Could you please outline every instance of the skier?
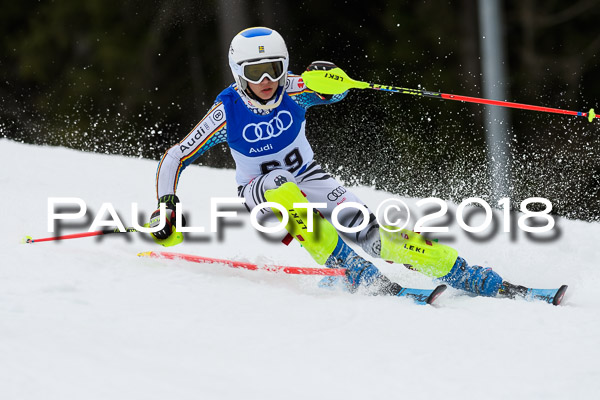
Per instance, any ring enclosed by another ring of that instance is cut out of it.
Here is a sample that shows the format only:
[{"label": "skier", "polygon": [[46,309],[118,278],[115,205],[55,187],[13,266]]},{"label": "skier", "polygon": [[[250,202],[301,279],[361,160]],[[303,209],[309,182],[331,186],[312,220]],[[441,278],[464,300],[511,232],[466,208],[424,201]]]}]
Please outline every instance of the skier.
[{"label": "skier", "polygon": [[[285,42],[279,33],[266,27],[254,27],[242,31],[233,38],[229,51],[229,63],[235,82],[219,94],[214,105],[190,133],[166,152],[159,162],[156,179],[158,203],[166,203],[166,222],[164,228],[153,234],[157,239],[166,240],[174,231],[178,198],[175,194],[181,172],[210,148],[220,143],[227,143],[236,165],[236,176],[239,196],[244,198],[249,211],[262,202],[271,201],[281,204],[294,215],[285,228],[311,255],[319,265],[335,268],[346,268],[346,286],[353,292],[360,288],[371,294],[397,295],[403,287],[387,278],[369,261],[358,255],[338,233],[330,222],[333,209],[336,205],[348,202],[362,203],[357,196],[329,174],[313,159],[313,151],[305,135],[305,112],[311,106],[335,103],[343,99],[347,93],[332,96],[322,95],[306,88],[300,76],[288,73],[289,57]],[[350,228],[366,225],[358,233],[344,236],[357,244],[370,256],[404,264],[411,264],[411,268],[475,295],[490,296],[503,295],[512,297],[526,289],[506,282],[492,269],[469,265],[453,248],[427,239],[417,233],[405,230],[393,234],[381,228],[372,213],[365,223],[362,211],[348,207],[341,211],[337,217],[341,224]],[[294,209],[293,203],[327,203],[319,209],[313,234],[306,232],[304,225],[309,211],[301,208]],[[306,70],[325,70],[336,68],[331,62],[315,61]],[[157,209],[151,216],[150,227],[158,227],[161,213]],[[265,216],[273,211],[264,207],[260,212]]]}]

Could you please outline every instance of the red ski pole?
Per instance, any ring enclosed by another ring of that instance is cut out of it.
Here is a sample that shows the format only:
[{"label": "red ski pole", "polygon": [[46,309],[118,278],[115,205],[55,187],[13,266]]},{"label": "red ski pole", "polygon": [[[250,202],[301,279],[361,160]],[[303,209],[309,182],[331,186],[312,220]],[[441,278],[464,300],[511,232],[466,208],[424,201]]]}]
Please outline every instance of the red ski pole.
[{"label": "red ski pole", "polygon": [[[79,233],[59,236],[51,237],[44,238],[34,239],[30,236],[26,236],[26,237],[22,239],[22,243],[32,243],[50,241],[54,241],[72,239],[85,237],[98,236],[110,234],[115,233],[121,233],[121,231],[117,228],[113,229],[108,229],[90,232]],[[134,228],[128,227],[124,233],[129,232],[139,232]]]},{"label": "red ski pole", "polygon": [[177,260],[179,259],[191,262],[211,264],[223,264],[235,268],[240,268],[250,270],[259,270],[273,272],[279,272],[289,274],[312,275],[323,275],[328,276],[345,275],[346,269],[342,268],[335,269],[327,268],[313,268],[295,267],[275,265],[269,265],[261,266],[251,263],[232,260],[205,257],[194,255],[177,253],[148,251],[140,253],[137,256],[144,257]]},{"label": "red ski pole", "polygon": [[543,112],[585,117],[590,122],[600,117],[592,108],[587,112],[566,110],[548,107],[488,99],[429,91],[421,89],[416,89],[377,84],[355,80],[349,77],[344,71],[339,68],[335,68],[327,71],[319,70],[305,71],[302,75],[304,82],[308,88],[322,94],[339,94],[350,89],[370,89],[419,96],[474,103],[529,110]]}]

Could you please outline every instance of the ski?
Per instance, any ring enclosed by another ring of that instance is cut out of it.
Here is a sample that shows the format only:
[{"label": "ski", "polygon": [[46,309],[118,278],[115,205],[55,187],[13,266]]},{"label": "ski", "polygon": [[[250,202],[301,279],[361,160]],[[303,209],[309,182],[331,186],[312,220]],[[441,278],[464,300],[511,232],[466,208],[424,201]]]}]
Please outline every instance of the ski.
[{"label": "ski", "polygon": [[518,285],[514,285],[505,281],[499,291],[499,295],[510,298],[521,298],[528,301],[542,301],[553,305],[557,305],[561,304],[567,289],[569,285],[563,285],[558,288],[552,289],[546,289],[530,288]]},{"label": "ski", "polygon": [[[327,275],[319,283],[319,287],[332,289],[337,288],[343,288],[347,290],[345,283],[345,268],[339,268],[335,269],[329,268],[320,268],[294,267],[274,265],[260,265],[252,263],[223,259],[219,259],[187,254],[164,252],[157,252],[150,251],[146,252],[138,253],[138,256],[163,259],[176,260],[181,260],[198,263],[209,264],[220,264],[235,268],[240,268],[250,270],[257,270],[299,275]],[[446,290],[446,285],[442,284],[433,289],[402,288],[396,296],[411,298],[416,304],[431,304]]]},{"label": "ski", "polygon": [[431,304],[445,291],[447,287],[445,284],[442,284],[433,289],[425,289],[403,288],[401,290],[396,296],[403,297],[407,297],[412,299],[415,303],[423,305]]},{"label": "ski", "polygon": [[567,285],[563,285],[557,289],[544,289],[528,288],[527,293],[525,299],[529,301],[543,301],[549,304],[557,305],[561,304],[566,291],[568,287]]},{"label": "ski", "polygon": [[[399,297],[406,297],[412,299],[417,304],[424,305],[431,304],[445,291],[447,287],[444,283],[432,289],[421,289],[404,287],[395,295]],[[327,289],[340,289],[345,291],[349,291],[344,277],[338,276],[328,276],[319,281],[319,287]]]}]

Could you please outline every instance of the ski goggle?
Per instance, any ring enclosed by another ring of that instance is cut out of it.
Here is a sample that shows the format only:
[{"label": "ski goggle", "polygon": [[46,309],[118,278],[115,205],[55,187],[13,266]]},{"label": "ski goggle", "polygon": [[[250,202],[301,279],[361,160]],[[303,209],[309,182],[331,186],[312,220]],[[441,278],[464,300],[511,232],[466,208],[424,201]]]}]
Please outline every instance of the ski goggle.
[{"label": "ski goggle", "polygon": [[285,73],[284,68],[284,59],[275,59],[267,61],[263,60],[249,62],[245,62],[241,64],[243,78],[249,82],[256,84],[260,83],[265,77],[274,82],[282,78]]}]

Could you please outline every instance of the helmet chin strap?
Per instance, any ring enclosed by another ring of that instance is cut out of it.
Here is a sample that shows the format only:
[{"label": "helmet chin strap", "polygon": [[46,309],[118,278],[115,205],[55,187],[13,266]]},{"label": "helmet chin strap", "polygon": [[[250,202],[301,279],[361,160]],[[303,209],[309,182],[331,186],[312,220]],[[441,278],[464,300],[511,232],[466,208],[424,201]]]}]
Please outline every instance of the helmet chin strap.
[{"label": "helmet chin strap", "polygon": [[264,110],[268,110],[273,109],[277,107],[281,104],[283,97],[283,86],[279,86],[274,96],[279,97],[274,103],[268,104],[264,104],[259,100],[257,98],[256,94],[252,92],[252,91],[248,86],[246,92],[249,99],[250,104],[254,107]]}]

